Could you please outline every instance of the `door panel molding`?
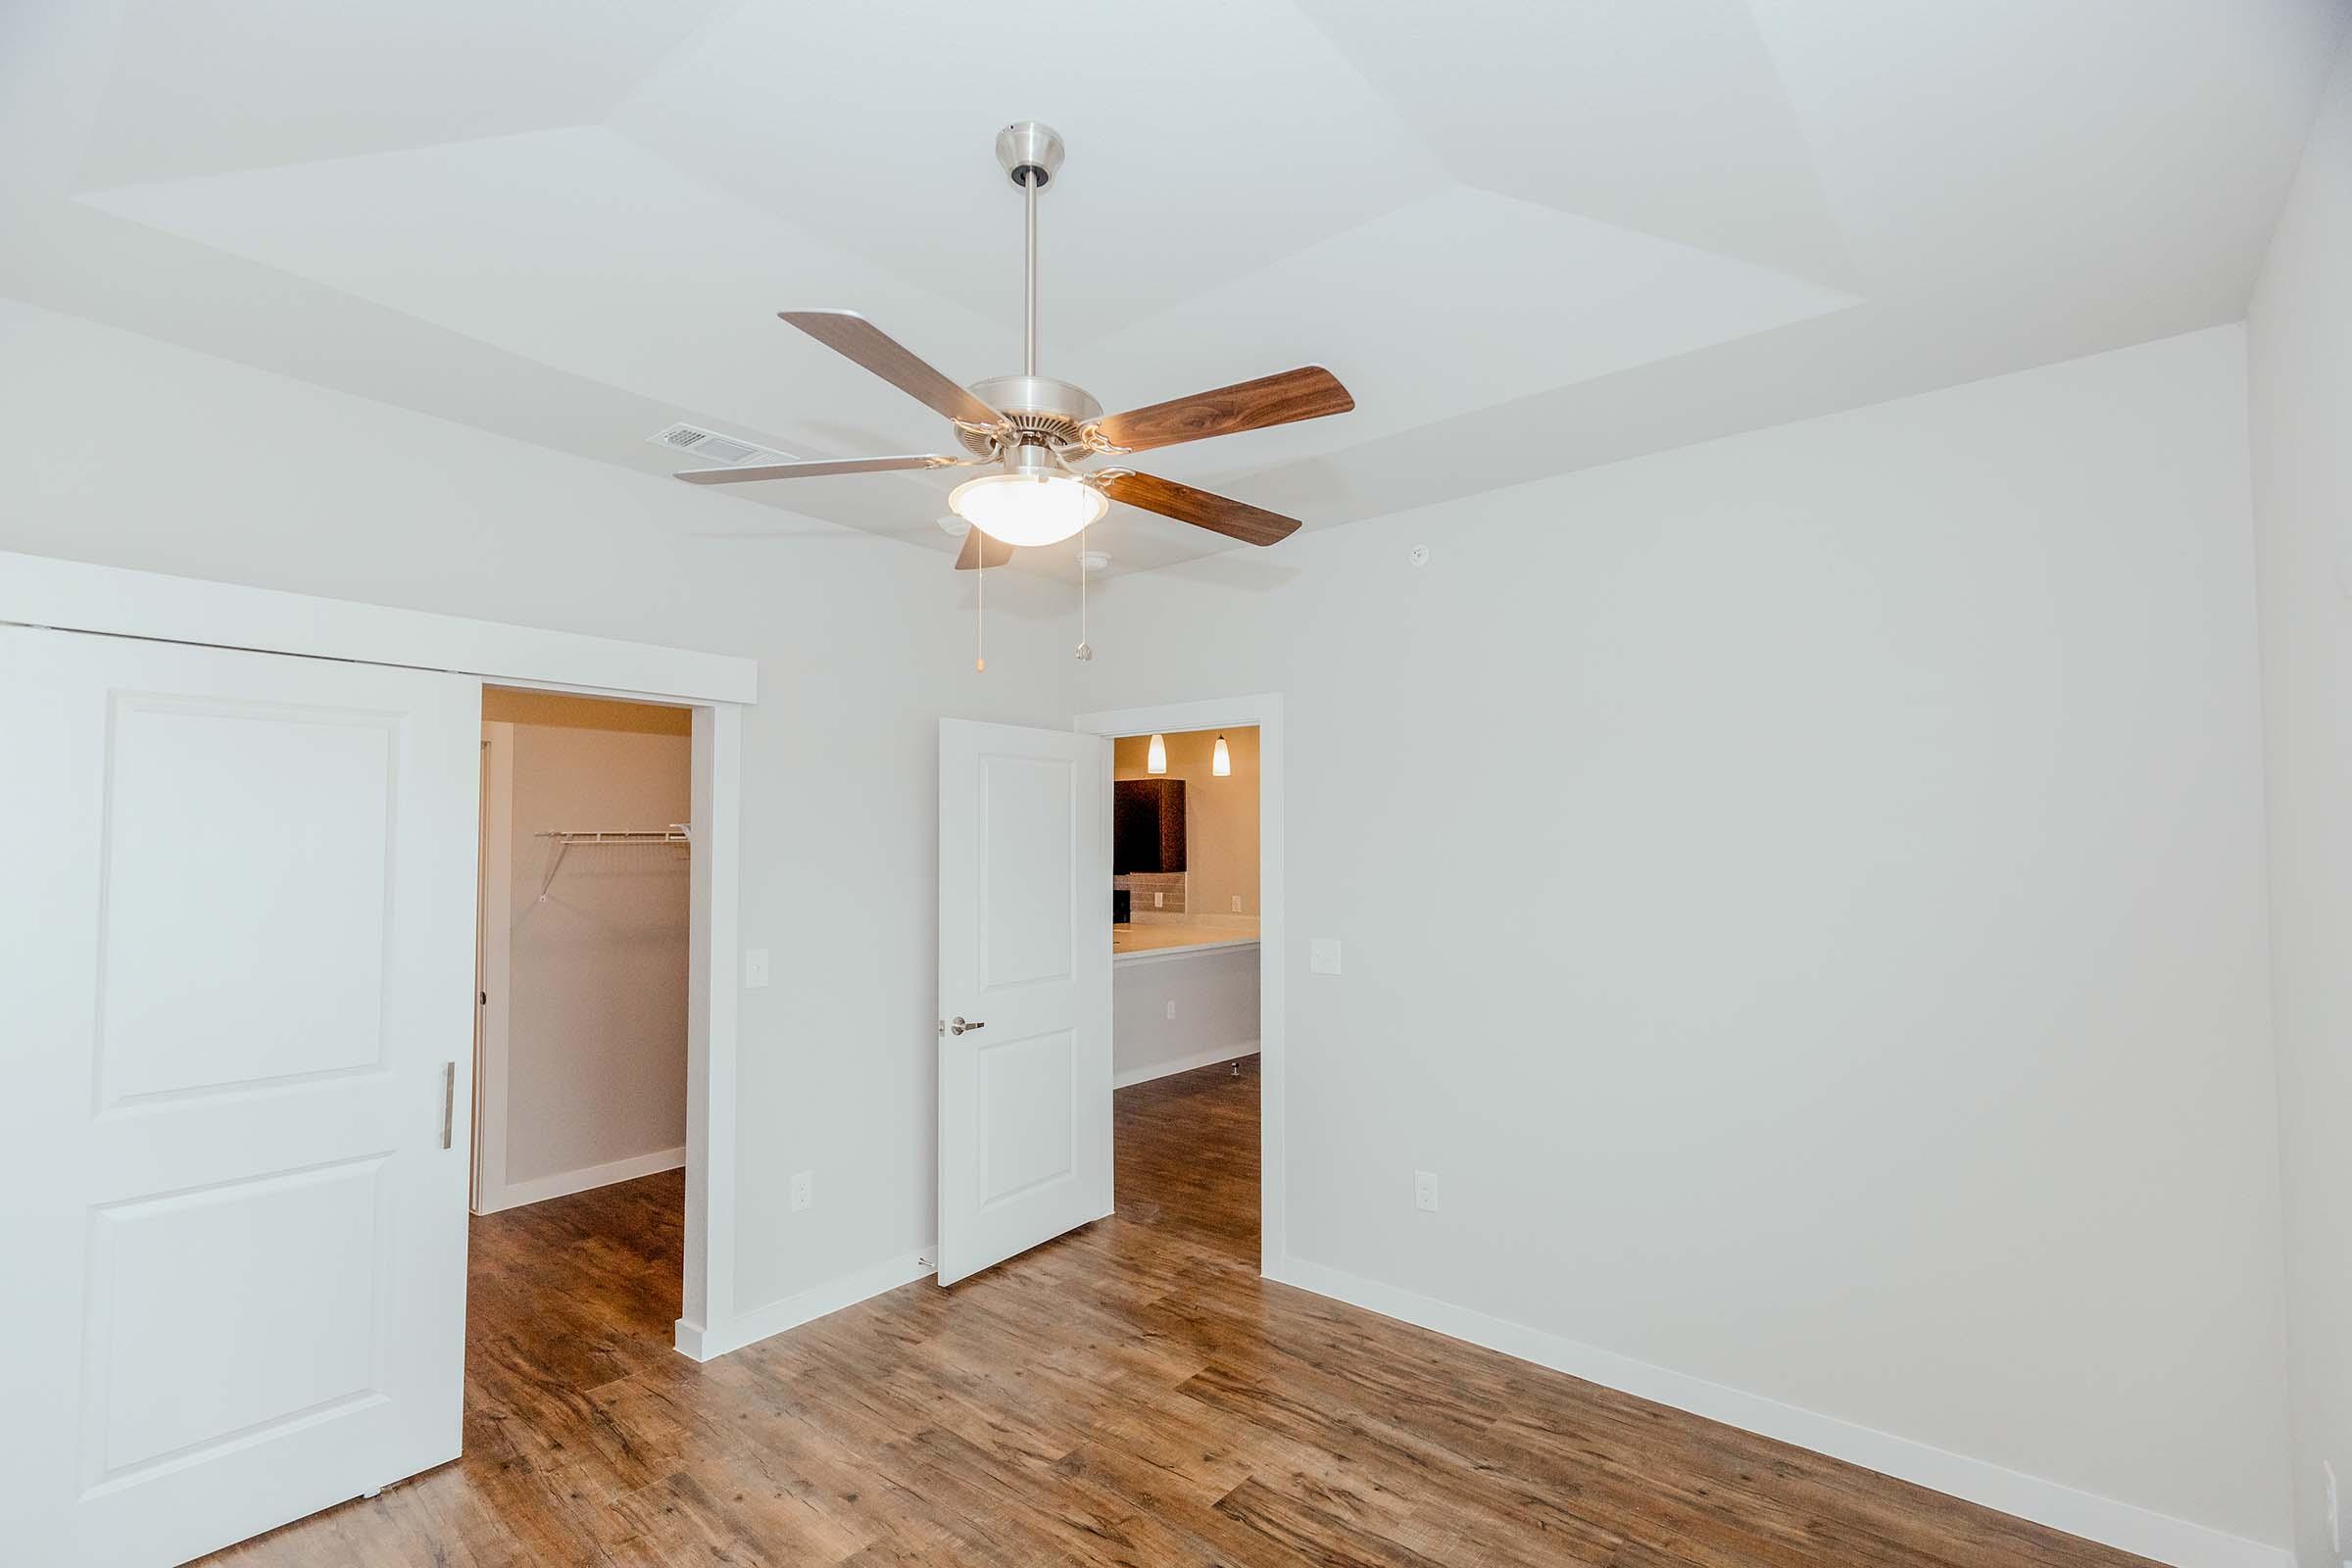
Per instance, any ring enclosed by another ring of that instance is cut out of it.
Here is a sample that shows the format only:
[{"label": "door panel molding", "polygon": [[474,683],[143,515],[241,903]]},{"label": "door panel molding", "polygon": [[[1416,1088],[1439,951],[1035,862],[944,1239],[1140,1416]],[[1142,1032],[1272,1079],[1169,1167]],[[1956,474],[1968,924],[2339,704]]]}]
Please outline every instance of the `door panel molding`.
[{"label": "door panel molding", "polygon": [[1111,1211],[1110,1099],[1109,746],[1097,737],[947,718],[941,721],[939,1010],[970,1024],[939,1031],[939,1283],[948,1285]]},{"label": "door panel molding", "polygon": [[465,1160],[440,1142],[444,1067],[469,1041],[470,934],[453,913],[471,901],[480,683],[467,676],[13,626],[0,628],[0,719],[18,745],[6,805],[46,829],[24,837],[11,863],[37,897],[0,901],[0,940],[26,1045],[0,1148],[0,1186],[29,1238],[13,1258],[29,1288],[1,1303],[0,1387],[62,1419],[0,1431],[0,1461],[28,1506],[9,1535],[29,1561],[180,1562],[455,1457],[461,1447],[466,1273]]}]

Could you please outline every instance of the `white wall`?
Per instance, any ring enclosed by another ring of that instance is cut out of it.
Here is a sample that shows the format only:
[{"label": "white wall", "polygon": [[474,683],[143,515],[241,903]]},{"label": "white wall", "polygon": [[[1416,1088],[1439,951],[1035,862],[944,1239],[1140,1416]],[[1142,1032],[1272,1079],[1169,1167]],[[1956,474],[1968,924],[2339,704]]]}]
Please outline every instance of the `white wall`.
[{"label": "white wall", "polygon": [[1259,948],[1254,944],[1191,953],[1142,953],[1113,961],[1113,1083],[1121,1087],[1216,1060],[1227,1060],[1257,1052],[1259,1031]]},{"label": "white wall", "polygon": [[[989,574],[989,672],[972,671],[968,580],[941,557],[258,371],[17,303],[0,302],[0,548],[758,657],[762,698],[744,725],[742,940],[772,952],[775,983],[742,997],[738,1311],[748,1311],[932,1242],[936,950],[936,720],[943,714],[1064,726],[1075,596],[1013,571]],[[791,542],[692,539],[696,530],[797,529]],[[815,1170],[815,1207],[789,1212],[789,1175]]]},{"label": "white wall", "polygon": [[504,727],[513,748],[509,897],[508,1018],[504,1195],[485,1194],[486,1202],[526,1200],[683,1163],[686,1127],[689,859],[682,846],[572,846],[556,865],[545,830],[657,830],[691,816],[691,740],[682,735],[617,732],[579,725],[517,723]]},{"label": "white wall", "polygon": [[2325,1461],[2352,1488],[2352,45],[2339,60],[2249,314],[2255,515],[2260,554],[2274,946],[2292,1340],[2297,1544],[2304,1564],[2335,1563],[2326,1511]]},{"label": "white wall", "polygon": [[[1298,538],[1282,548],[1114,582],[1099,601],[1081,710],[1276,690],[1287,719],[1289,825],[1289,1249],[1307,1262],[2261,1544],[2284,1540],[2283,1340],[2242,332],[2228,327]],[[1311,936],[1346,940],[1343,976],[1307,973]],[[1413,1171],[1441,1175],[1444,1211],[1414,1211]]]}]

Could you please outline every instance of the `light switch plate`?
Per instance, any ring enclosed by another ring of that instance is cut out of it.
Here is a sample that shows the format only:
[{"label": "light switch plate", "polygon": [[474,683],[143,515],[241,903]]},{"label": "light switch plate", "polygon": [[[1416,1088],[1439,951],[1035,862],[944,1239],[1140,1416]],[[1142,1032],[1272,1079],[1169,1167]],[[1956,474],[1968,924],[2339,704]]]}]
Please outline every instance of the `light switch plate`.
[{"label": "light switch plate", "polygon": [[745,950],[744,958],[743,983],[746,989],[765,988],[769,983],[769,951],[762,949]]},{"label": "light switch plate", "polygon": [[1342,942],[1336,938],[1311,938],[1309,946],[1310,973],[1338,976],[1342,971]]}]

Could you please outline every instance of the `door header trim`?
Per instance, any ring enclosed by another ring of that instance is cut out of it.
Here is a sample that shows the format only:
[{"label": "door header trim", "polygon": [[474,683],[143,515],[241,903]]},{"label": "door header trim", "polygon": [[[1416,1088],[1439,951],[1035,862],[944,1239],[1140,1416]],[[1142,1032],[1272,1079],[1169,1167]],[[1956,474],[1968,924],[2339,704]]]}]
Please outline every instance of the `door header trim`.
[{"label": "door header trim", "polygon": [[493,679],[698,702],[751,704],[757,700],[757,663],[754,660],[45,557],[0,552],[0,622],[452,672]]}]

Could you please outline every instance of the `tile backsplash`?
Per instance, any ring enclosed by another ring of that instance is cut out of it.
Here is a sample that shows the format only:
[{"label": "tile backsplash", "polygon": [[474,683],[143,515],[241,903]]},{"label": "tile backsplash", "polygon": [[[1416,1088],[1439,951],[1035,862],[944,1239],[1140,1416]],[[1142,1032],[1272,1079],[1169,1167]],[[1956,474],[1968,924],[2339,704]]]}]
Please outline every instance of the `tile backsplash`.
[{"label": "tile backsplash", "polygon": [[[1130,894],[1133,912],[1137,915],[1158,914],[1165,915],[1186,912],[1187,877],[1182,873],[1136,873],[1114,877],[1113,888],[1127,890]],[[1153,902],[1153,894],[1161,895],[1157,906]]]}]

